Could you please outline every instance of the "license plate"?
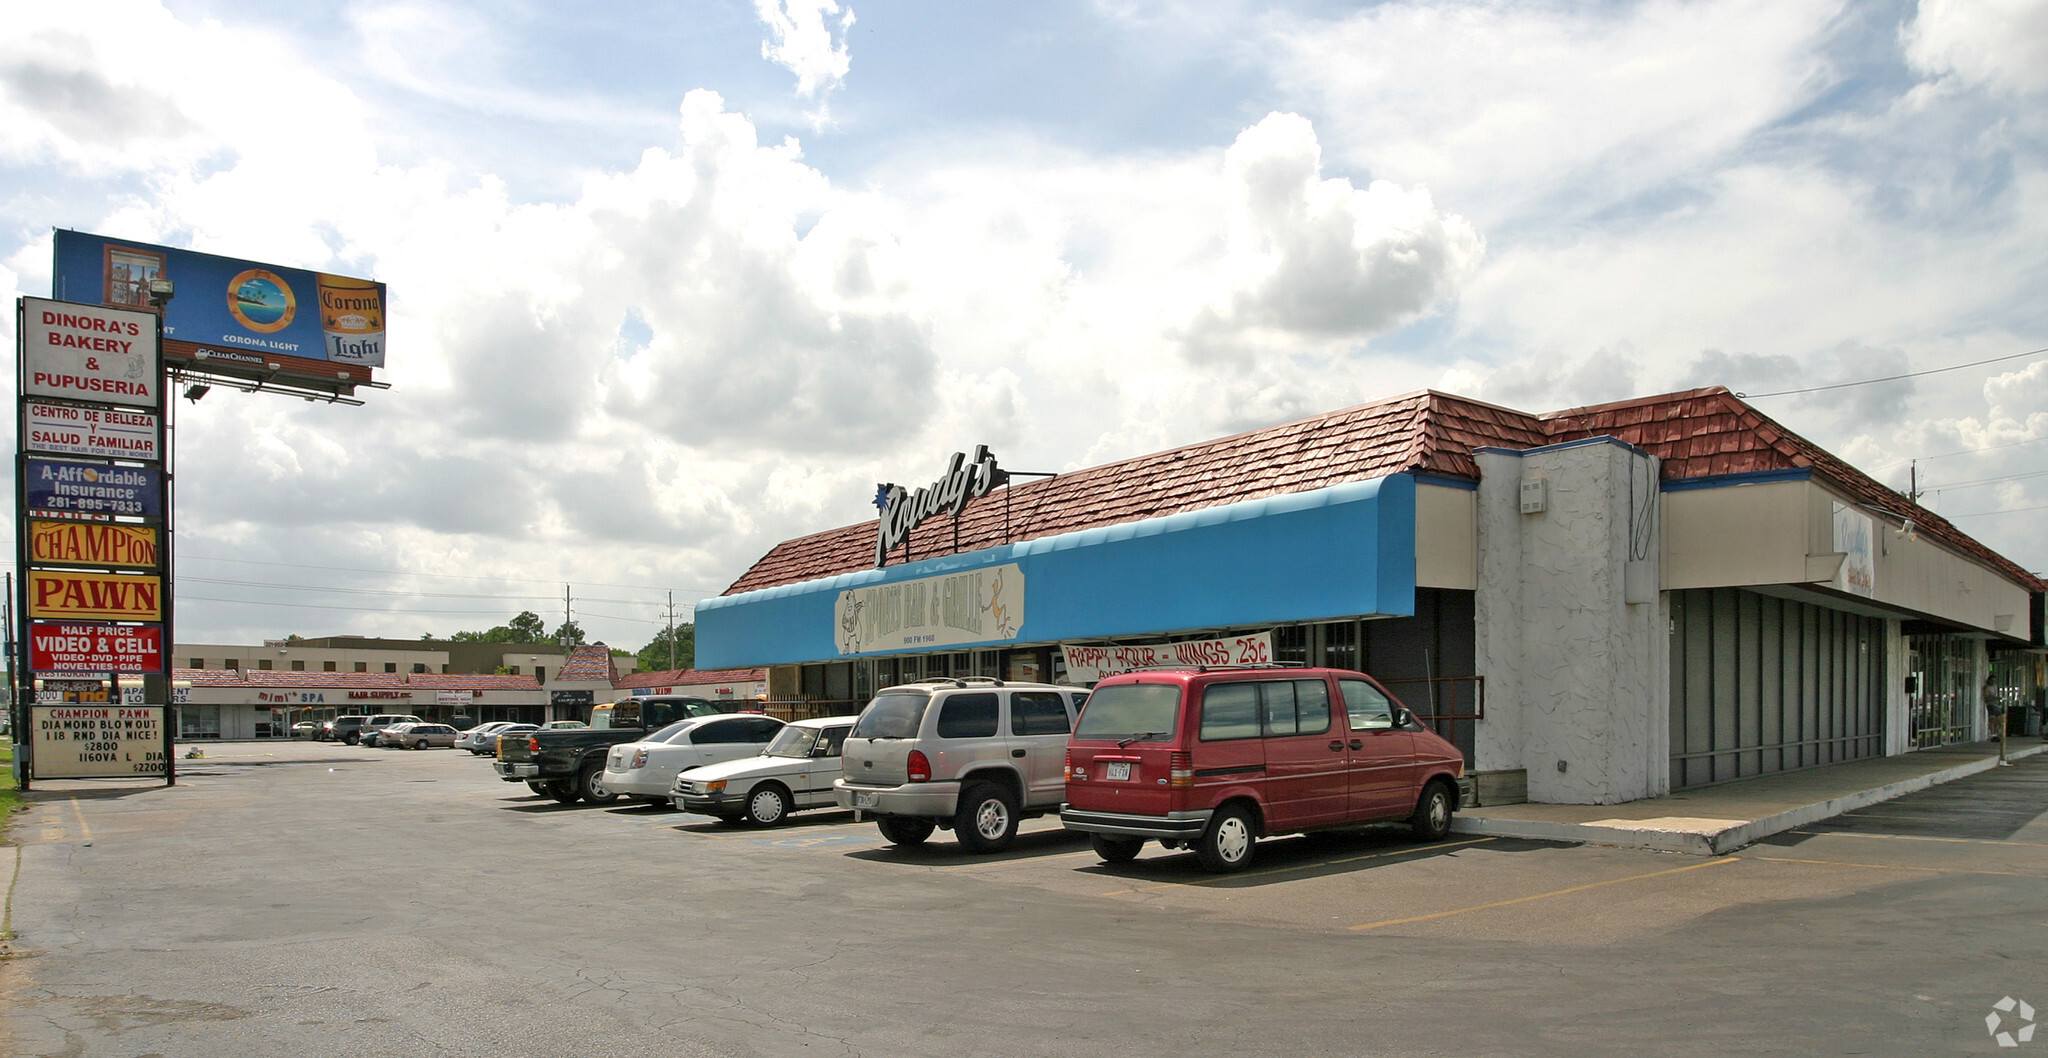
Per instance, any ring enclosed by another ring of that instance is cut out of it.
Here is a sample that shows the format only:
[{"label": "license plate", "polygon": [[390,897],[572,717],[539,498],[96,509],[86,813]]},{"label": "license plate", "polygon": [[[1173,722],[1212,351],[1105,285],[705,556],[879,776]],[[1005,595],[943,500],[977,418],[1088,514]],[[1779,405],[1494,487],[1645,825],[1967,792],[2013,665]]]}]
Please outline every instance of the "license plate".
[{"label": "license plate", "polygon": [[871,793],[863,793],[855,792],[853,799],[853,807],[857,809],[872,809],[878,805],[878,795]]},{"label": "license plate", "polygon": [[1106,779],[1114,781],[1129,781],[1132,777],[1132,762],[1126,761],[1112,761],[1106,763]]}]

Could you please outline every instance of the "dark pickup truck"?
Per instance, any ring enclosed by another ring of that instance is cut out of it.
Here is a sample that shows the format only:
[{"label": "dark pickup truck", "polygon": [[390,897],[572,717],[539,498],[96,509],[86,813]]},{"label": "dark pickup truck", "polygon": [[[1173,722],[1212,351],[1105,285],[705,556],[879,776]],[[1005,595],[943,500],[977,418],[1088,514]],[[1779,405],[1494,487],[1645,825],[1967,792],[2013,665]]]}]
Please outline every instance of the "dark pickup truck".
[{"label": "dark pickup truck", "polygon": [[608,803],[618,796],[603,788],[601,778],[606,757],[611,746],[643,739],[675,721],[727,712],[730,707],[701,698],[677,696],[629,697],[594,710],[592,727],[570,729],[538,730],[499,740],[494,768],[504,782],[526,782],[534,792],[567,804],[582,799],[594,804]]}]

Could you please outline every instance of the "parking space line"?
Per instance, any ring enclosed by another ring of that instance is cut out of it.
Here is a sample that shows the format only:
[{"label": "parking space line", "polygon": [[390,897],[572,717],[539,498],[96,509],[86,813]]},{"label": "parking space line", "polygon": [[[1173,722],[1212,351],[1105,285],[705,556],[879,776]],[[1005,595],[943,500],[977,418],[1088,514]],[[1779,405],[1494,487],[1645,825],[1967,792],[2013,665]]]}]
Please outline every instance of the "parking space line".
[{"label": "parking space line", "polygon": [[1126,895],[1140,892],[1181,887],[1202,887],[1242,879],[1351,863],[1365,860],[1446,849],[1494,841],[1496,837],[1483,837],[1475,839],[1421,846],[1321,861],[1183,882],[1171,882],[1103,893],[1102,896]]},{"label": "parking space line", "polygon": [[1848,867],[1871,869],[1969,875],[1982,875],[2048,879],[2048,875],[2033,873],[1929,867],[1887,864],[1879,864],[1752,855],[1752,859],[1800,864]]},{"label": "parking space line", "polygon": [[79,801],[76,797],[71,797],[69,802],[79,826],[82,836],[89,841],[92,836],[90,828],[84,819]]},{"label": "parking space line", "polygon": [[1849,831],[1826,831],[1796,830],[1789,833],[1807,836],[1818,836],[1947,843],[1965,843],[2022,847],[2048,847],[2048,843],[2028,842],[1988,839],[1967,839],[1947,838],[1913,835],[1868,834]]},{"label": "parking space line", "polygon": [[1742,858],[1730,856],[1688,866],[1592,883],[1517,898],[1427,914],[1380,921],[1348,927],[1351,931],[1361,931],[1396,925],[1426,921],[1546,899],[1613,885],[1673,875],[1737,862]]}]

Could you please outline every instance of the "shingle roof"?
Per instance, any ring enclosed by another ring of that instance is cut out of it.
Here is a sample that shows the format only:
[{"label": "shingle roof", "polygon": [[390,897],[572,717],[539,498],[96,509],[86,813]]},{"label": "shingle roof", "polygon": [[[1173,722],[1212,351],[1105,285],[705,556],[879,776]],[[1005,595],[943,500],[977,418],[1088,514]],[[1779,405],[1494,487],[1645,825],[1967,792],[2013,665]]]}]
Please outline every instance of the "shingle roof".
[{"label": "shingle roof", "polygon": [[541,687],[533,675],[436,673],[416,673],[407,675],[407,684],[417,688],[443,690],[537,690]]},{"label": "shingle roof", "polygon": [[575,647],[565,659],[556,675],[557,681],[610,681],[615,677],[609,648],[602,644]]},{"label": "shingle roof", "polygon": [[[2044,583],[1948,523],[1757,411],[1720,386],[1562,411],[1538,416],[1434,391],[1422,391],[1226,437],[1011,486],[969,503],[958,519],[935,517],[911,533],[911,558],[925,558],[1410,471],[1478,479],[1473,450],[1483,447],[1523,449],[1595,436],[1613,436],[1659,455],[1666,481],[1804,467],[1854,500],[1911,520],[1931,536],[2039,592]],[[725,590],[728,595],[873,567],[875,521],[869,520],[781,542]]]},{"label": "shingle roof", "polygon": [[[1523,448],[1546,443],[1542,425],[1534,416],[1432,391],[1422,391],[1248,432],[1009,486],[969,503],[959,518],[932,518],[910,534],[911,557],[924,558],[1389,475],[1408,469],[1477,479],[1472,449],[1489,445]],[[731,594],[872,567],[875,523],[868,521],[786,541],[772,549],[725,591]]]},{"label": "shingle roof", "polygon": [[1766,416],[1723,387],[1713,387],[1554,412],[1542,417],[1546,427],[1559,442],[1607,435],[1647,450],[1662,460],[1662,479],[1673,480],[1802,468],[1857,503],[1914,523],[1917,532],[1994,568],[2033,591],[2048,589],[2048,584],[1971,537],[1961,529]]},{"label": "shingle roof", "polygon": [[180,668],[173,671],[173,681],[185,681],[194,687],[307,688],[364,688],[454,690],[540,690],[540,684],[530,675],[486,674],[407,674],[250,670],[213,670]]},{"label": "shingle roof", "polygon": [[765,681],[768,675],[765,668],[720,670],[667,670],[656,672],[643,672],[619,677],[614,682],[615,687],[623,689],[636,689],[660,686],[686,686]]}]

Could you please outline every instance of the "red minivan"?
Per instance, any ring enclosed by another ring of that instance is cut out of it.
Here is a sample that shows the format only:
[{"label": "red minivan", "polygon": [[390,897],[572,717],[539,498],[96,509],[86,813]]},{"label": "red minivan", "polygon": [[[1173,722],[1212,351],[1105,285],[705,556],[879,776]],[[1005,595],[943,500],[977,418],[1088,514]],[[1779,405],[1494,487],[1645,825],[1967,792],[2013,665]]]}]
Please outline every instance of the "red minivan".
[{"label": "red minivan", "polygon": [[1205,867],[1217,871],[1237,870],[1250,862],[1257,837],[1405,819],[1425,841],[1447,834],[1458,799],[1463,756],[1451,743],[1424,728],[1369,675],[1340,669],[1199,667],[1139,671],[1110,677],[1097,684],[1084,707],[1067,748],[1063,826],[1090,834],[1097,855],[1111,864],[1129,861],[1153,838],[1168,848],[1192,847]]}]

